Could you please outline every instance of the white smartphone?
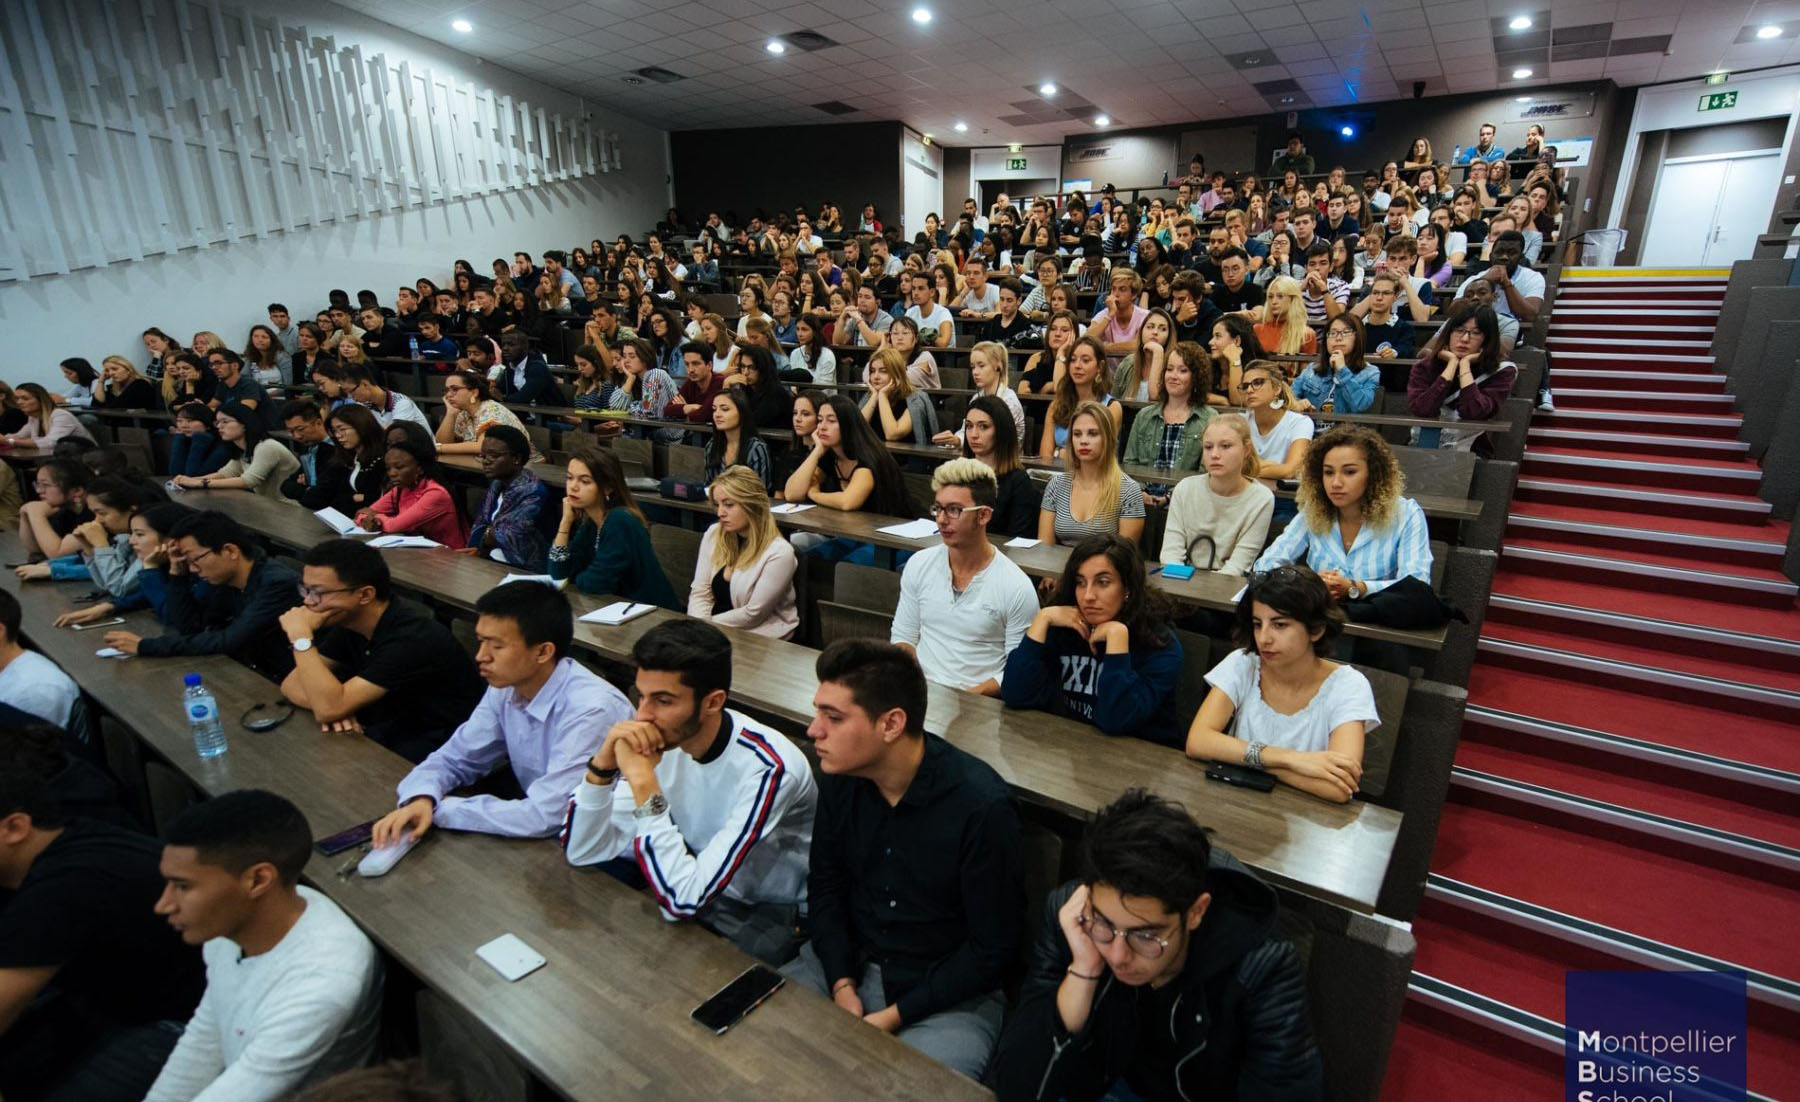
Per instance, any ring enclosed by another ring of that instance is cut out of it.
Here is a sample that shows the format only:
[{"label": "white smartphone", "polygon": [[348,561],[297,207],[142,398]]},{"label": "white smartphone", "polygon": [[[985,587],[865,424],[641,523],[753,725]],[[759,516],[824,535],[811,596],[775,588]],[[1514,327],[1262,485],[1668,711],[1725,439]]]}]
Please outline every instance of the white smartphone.
[{"label": "white smartphone", "polygon": [[114,617],[107,619],[79,624],[70,625],[71,629],[77,631],[120,625],[126,623],[125,617]]},{"label": "white smartphone", "polygon": [[492,967],[508,981],[515,981],[544,966],[547,960],[514,934],[505,934],[476,949],[477,955]]}]

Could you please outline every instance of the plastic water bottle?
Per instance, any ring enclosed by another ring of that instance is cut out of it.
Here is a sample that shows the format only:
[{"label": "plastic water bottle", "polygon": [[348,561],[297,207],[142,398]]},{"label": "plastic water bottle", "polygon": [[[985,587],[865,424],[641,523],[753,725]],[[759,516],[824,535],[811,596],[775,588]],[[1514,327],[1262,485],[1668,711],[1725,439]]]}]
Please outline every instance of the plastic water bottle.
[{"label": "plastic water bottle", "polygon": [[410,359],[415,360],[420,359],[420,348],[419,341],[416,335],[409,335],[408,340],[409,345]]},{"label": "plastic water bottle", "polygon": [[202,684],[201,674],[190,673],[185,676],[184,707],[193,735],[198,756],[204,760],[225,753],[228,746],[215,698]]},{"label": "plastic water bottle", "polygon": [[1451,163],[1456,164],[1462,163],[1463,157],[1463,147],[1458,145],[1454,148]]}]

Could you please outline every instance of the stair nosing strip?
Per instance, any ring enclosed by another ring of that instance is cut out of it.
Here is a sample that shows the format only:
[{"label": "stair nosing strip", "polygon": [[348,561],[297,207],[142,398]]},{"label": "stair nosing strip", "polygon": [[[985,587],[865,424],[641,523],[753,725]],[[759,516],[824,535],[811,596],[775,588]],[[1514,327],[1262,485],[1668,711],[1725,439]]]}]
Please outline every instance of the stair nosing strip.
[{"label": "stair nosing strip", "polygon": [[1639,391],[1614,389],[1573,388],[1557,386],[1553,382],[1552,390],[1553,394],[1593,397],[1626,398],[1634,400],[1702,402],[1708,404],[1735,403],[1736,395],[1727,393],[1717,394],[1706,394],[1658,391]]},{"label": "stair nosing strip", "polygon": [[[1675,413],[1663,415],[1671,422],[1726,428],[1741,428],[1743,418],[1742,414]],[[1581,407],[1554,410],[1552,415],[1609,420],[1641,420],[1642,411],[1595,409]],[[1555,427],[1546,423],[1545,427]]]},{"label": "stair nosing strip", "polygon": [[1623,432],[1612,432],[1602,429],[1568,427],[1560,428],[1550,425],[1527,428],[1527,447],[1534,439],[1545,438],[1547,446],[1556,446],[1559,441],[1574,443],[1591,442],[1591,446],[1626,443],[1647,447],[1684,448],[1706,451],[1749,454],[1750,444],[1743,440],[1695,436],[1639,434]]},{"label": "stair nosing strip", "polygon": [[1526,547],[1503,542],[1501,550],[1502,556],[1513,555],[1529,560],[1558,562],[1570,565],[1583,565],[1609,571],[1689,581],[1699,584],[1793,597],[1800,594],[1800,584],[1785,580],[1747,578],[1705,571],[1605,558],[1593,555]]},{"label": "stair nosing strip", "polygon": [[1689,495],[1646,487],[1616,487],[1593,483],[1558,483],[1548,482],[1522,475],[1516,484],[1521,487],[1555,493],[1587,493],[1605,497],[1629,497],[1635,499],[1646,499],[1693,507],[1744,512],[1766,517],[1772,512],[1772,505],[1759,499],[1747,498],[1738,501],[1710,498],[1696,498]]},{"label": "stair nosing strip", "polygon": [[1800,850],[1733,832],[1564,791],[1476,769],[1454,765],[1451,784],[1596,821],[1604,822],[1667,840],[1676,841],[1713,851],[1727,853],[1789,871],[1800,870]]},{"label": "stair nosing strip", "polygon": [[1484,636],[1477,641],[1478,650],[1496,651],[1578,668],[1591,672],[1606,673],[1641,681],[1653,681],[1660,684],[1679,683],[1699,691],[1726,695],[1735,694],[1789,709],[1800,709],[1800,695],[1766,687],[1726,681],[1718,678],[1563,651]]},{"label": "stair nosing strip", "polygon": [[1409,995],[1459,1017],[1485,1025],[1501,1033],[1546,1051],[1563,1053],[1565,1045],[1563,1024],[1415,969],[1408,985]]},{"label": "stair nosing strip", "polygon": [[1471,720],[1507,731],[1574,745],[1586,746],[1641,760],[1654,759],[1690,771],[1800,795],[1800,775],[1752,763],[1688,750],[1630,736],[1592,729],[1469,703],[1465,709],[1465,723]]},{"label": "stair nosing strip", "polygon": [[1618,525],[1610,526],[1587,521],[1566,520],[1524,514],[1514,511],[1508,515],[1508,524],[1519,523],[1528,527],[1547,528],[1590,535],[1614,536],[1619,538],[1640,539],[1644,542],[1664,542],[1679,541],[1687,545],[1781,558],[1786,552],[1785,544],[1775,541],[1759,541],[1726,537],[1671,532]]},{"label": "stair nosing strip", "polygon": [[1437,873],[1428,873],[1426,895],[1441,902],[1505,919],[1543,933],[1564,935],[1563,940],[1597,948],[1639,963],[1672,964],[1694,971],[1742,971],[1750,987],[1766,993],[1761,1001],[1791,1009],[1800,1008],[1800,982],[1657,940]]},{"label": "stair nosing strip", "polygon": [[1743,481],[1754,480],[1759,486],[1764,476],[1764,471],[1700,466],[1684,466],[1679,463],[1613,459],[1603,456],[1590,456],[1539,451],[1535,453],[1528,448],[1523,456],[1527,462],[1535,460],[1541,463],[1560,463],[1579,466],[1594,466],[1689,477],[1702,477]]}]

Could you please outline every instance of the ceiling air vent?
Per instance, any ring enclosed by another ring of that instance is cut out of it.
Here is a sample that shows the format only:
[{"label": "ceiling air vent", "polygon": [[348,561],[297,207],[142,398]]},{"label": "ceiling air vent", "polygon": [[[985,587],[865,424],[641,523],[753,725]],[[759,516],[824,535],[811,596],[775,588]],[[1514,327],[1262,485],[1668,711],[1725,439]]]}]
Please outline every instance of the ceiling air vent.
[{"label": "ceiling air vent", "polygon": [[832,115],[843,115],[854,113],[860,109],[839,101],[832,100],[812,105],[817,109]]},{"label": "ceiling air vent", "polygon": [[836,41],[811,30],[802,30],[779,36],[784,42],[796,49],[806,52],[811,52],[839,45]]},{"label": "ceiling air vent", "polygon": [[658,83],[667,84],[677,82],[686,78],[682,75],[663,68],[652,66],[634,70],[635,74],[645,79]]}]

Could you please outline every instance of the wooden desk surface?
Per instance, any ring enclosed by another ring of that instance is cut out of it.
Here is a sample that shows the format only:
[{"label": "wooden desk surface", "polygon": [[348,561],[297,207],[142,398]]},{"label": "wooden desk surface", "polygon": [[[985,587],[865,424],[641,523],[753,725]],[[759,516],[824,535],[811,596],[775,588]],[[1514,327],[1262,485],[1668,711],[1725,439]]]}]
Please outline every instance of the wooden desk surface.
[{"label": "wooden desk surface", "polygon": [[[992,1097],[987,1090],[848,1016],[824,997],[791,984],[721,1038],[688,1020],[689,1012],[754,961],[729,943],[690,923],[665,922],[649,894],[632,890],[602,871],[569,867],[552,840],[519,840],[438,830],[386,878],[337,877],[345,857],[312,857],[305,874],[405,967],[479,1020],[539,1077],[569,1098],[843,1098],[845,1083],[855,1083],[857,1096],[934,1102]],[[251,786],[280,792],[299,805],[320,837],[392,809],[395,786],[410,766],[367,738],[322,733],[303,710],[274,732],[254,735],[232,721],[254,702],[279,699],[277,687],[227,657],[99,660],[97,632],[77,633],[47,626],[86,584],[23,583],[7,570],[0,582],[22,599],[28,636],[108,710],[130,722],[141,738],[209,795]],[[197,758],[179,706],[182,673],[201,672],[227,720],[230,751],[206,762]],[[515,983],[507,982],[473,955],[478,945],[512,932],[548,958],[548,966]],[[130,616],[133,630],[156,631],[148,612]],[[2,546],[16,554],[16,538],[7,535]]]},{"label": "wooden desk surface", "polygon": [[[1022,799],[1080,820],[1137,784],[1184,802],[1215,832],[1219,844],[1276,882],[1359,911],[1372,912],[1402,818],[1397,812],[1360,801],[1337,806],[1282,786],[1266,794],[1207,781],[1200,766],[1173,750],[1136,739],[1106,739],[1086,725],[1040,712],[1008,710],[996,699],[931,684],[926,727],[991,764]],[[812,720],[815,650],[727,627],[734,649],[734,701],[801,726]],[[409,549],[385,552],[396,584],[467,610],[509,571],[497,562],[444,550]],[[234,491],[199,491],[183,495],[184,503],[223,509],[256,531],[288,547],[308,547],[332,534],[326,526],[301,508]],[[631,645],[648,628],[678,614],[660,610],[615,628],[577,622],[575,637],[582,649],[613,662],[628,663]],[[567,591],[578,616],[613,600]],[[800,520],[820,509],[789,515]]]}]

